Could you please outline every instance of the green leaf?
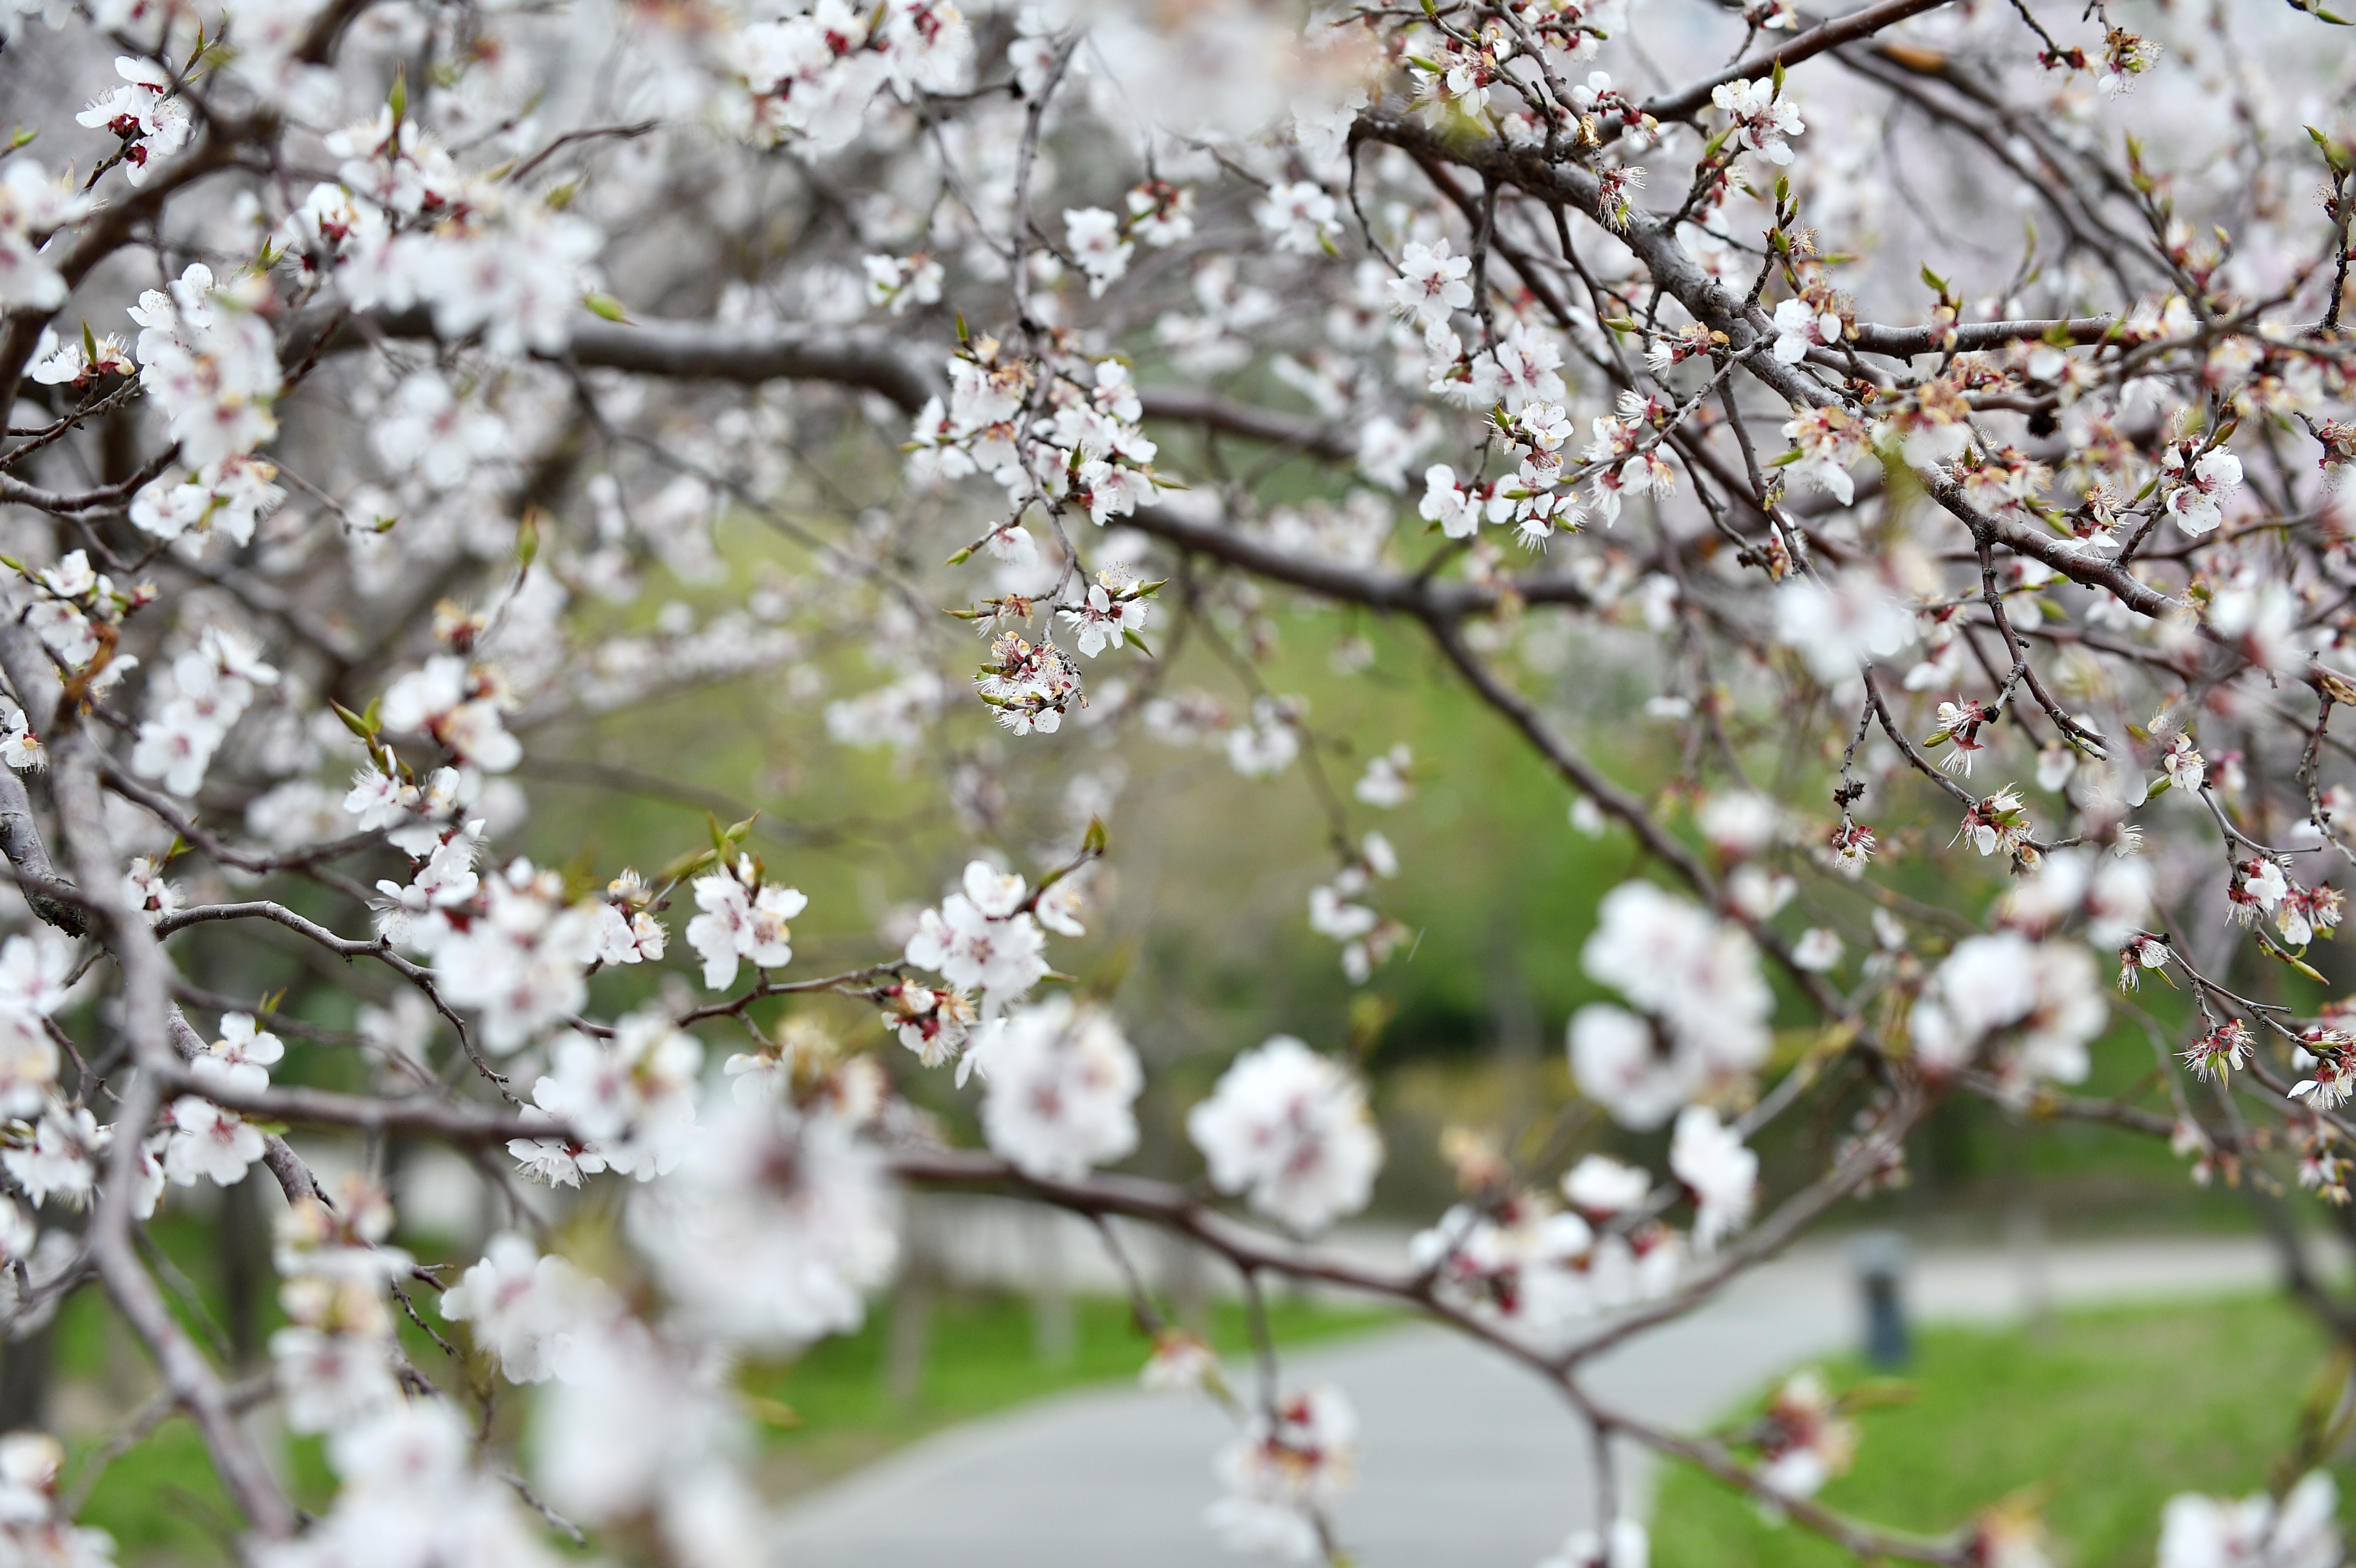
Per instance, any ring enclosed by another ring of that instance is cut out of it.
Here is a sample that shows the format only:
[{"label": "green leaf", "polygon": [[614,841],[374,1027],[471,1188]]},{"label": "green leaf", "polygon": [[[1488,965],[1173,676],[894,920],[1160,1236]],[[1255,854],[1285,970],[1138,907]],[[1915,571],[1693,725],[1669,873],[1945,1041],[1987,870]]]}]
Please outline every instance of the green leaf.
[{"label": "green leaf", "polygon": [[1108,847],[1108,831],[1100,816],[1092,816],[1084,837],[1083,851],[1090,854],[1103,855]]},{"label": "green leaf", "polygon": [[2147,786],[2145,798],[2147,803],[2168,792],[2172,786],[2172,778],[2169,775],[2163,773]]},{"label": "green leaf", "polygon": [[396,65],[395,78],[388,100],[396,135],[405,119],[408,103],[408,94],[404,65]]},{"label": "green leaf", "polygon": [[373,741],[376,731],[375,726],[366,718],[351,710],[330,699],[330,707],[349,731],[365,741]]},{"label": "green leaf", "polygon": [[714,861],[716,858],[711,849],[703,849],[684,854],[664,866],[657,880],[664,882],[674,882]]},{"label": "green leaf", "polygon": [[613,296],[601,293],[589,293],[583,297],[583,304],[593,314],[604,319],[619,324],[631,325],[620,302]]},{"label": "green leaf", "polygon": [[2320,984],[2329,986],[2329,982],[2323,974],[2297,956],[2269,942],[2264,944],[2265,950],[2302,975]]}]

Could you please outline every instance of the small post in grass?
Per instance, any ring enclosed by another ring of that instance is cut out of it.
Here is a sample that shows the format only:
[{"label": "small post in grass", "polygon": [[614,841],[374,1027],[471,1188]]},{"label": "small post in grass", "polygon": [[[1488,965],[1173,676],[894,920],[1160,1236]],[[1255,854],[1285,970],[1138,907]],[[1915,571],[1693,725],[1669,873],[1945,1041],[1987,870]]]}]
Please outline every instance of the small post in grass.
[{"label": "small post in grass", "polygon": [[895,1414],[913,1414],[919,1409],[938,1284],[938,1267],[932,1250],[929,1201],[911,1193],[905,1200],[903,1264],[894,1294],[884,1368],[885,1394]]},{"label": "small post in grass", "polygon": [[1911,1337],[1901,1291],[1908,1258],[1906,1238],[1893,1232],[1876,1232],[1858,1233],[1850,1245],[1850,1260],[1862,1294],[1865,1323],[1864,1352],[1870,1365],[1885,1371],[1903,1367],[1911,1359]]},{"label": "small post in grass", "polygon": [[1060,1213],[1042,1208],[1029,1216],[1033,1252],[1031,1285],[1034,1354],[1041,1364],[1057,1368],[1072,1361],[1076,1349],[1076,1324]]}]

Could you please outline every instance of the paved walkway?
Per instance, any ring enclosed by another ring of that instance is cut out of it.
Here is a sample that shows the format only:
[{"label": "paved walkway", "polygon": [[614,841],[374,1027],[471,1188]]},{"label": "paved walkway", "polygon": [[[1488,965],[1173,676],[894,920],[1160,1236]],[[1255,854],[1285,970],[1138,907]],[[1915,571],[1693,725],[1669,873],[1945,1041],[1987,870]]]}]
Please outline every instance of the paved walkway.
[{"label": "paved walkway", "polygon": [[[1206,1401],[1120,1388],[1061,1396],[945,1433],[790,1507],[780,1518],[778,1568],[1211,1568],[1247,1561],[1223,1552],[1202,1523],[1217,1489],[1209,1459],[1232,1429]],[[1338,1510],[1339,1530],[1365,1568],[1529,1568],[1594,1514],[1587,1438],[1557,1395],[1497,1356],[1436,1328],[1413,1325],[1287,1359],[1288,1382],[1332,1381],[1344,1390],[1361,1415],[1361,1482]],[[1797,1252],[1754,1273],[1711,1306],[1617,1350],[1590,1378],[1597,1394],[1650,1420],[1689,1427],[1706,1422],[1793,1364],[1858,1342],[1857,1293],[1842,1253],[1826,1248]],[[1907,1286],[1912,1314],[1931,1321],[2004,1322],[2044,1300],[2064,1306],[2262,1289],[2276,1277],[2273,1258],[2260,1241],[2086,1243],[2051,1250],[2032,1271],[2007,1251],[1942,1251],[1918,1257]],[[1628,1454],[1621,1479],[1629,1502],[1641,1507],[1649,1477],[1639,1456]]]}]

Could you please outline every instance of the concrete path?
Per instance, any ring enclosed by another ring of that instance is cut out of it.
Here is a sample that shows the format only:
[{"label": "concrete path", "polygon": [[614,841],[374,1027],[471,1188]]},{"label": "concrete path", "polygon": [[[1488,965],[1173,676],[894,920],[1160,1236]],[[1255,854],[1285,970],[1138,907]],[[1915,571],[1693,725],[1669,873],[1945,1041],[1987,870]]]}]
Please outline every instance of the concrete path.
[{"label": "concrete path", "polygon": [[[788,1508],[776,1531],[778,1568],[1207,1568],[1247,1561],[1223,1552],[1202,1522],[1217,1491],[1209,1459],[1232,1429],[1208,1401],[1122,1388],[1061,1396],[943,1434]],[[1409,1326],[1287,1359],[1288,1383],[1331,1382],[1344,1389],[1361,1416],[1360,1483],[1337,1511],[1341,1533],[1365,1568],[1529,1568],[1595,1514],[1585,1431],[1555,1394],[1495,1355],[1431,1327]],[[1859,1327],[1855,1288],[1839,1251],[1802,1250],[1751,1275],[1718,1302],[1617,1350],[1590,1378],[1598,1395],[1647,1419],[1688,1428],[1705,1423],[1794,1363],[1857,1343]],[[1907,1284],[1911,1309],[1922,1320],[1997,1323],[2047,1302],[2063,1306],[2260,1290],[2276,1278],[2273,1257],[2259,1240],[2084,1243],[2050,1250],[2034,1267],[2007,1251],[1941,1251],[1919,1256]],[[1628,1505],[1642,1508],[1650,1477],[1640,1455],[1622,1455],[1621,1482]]]}]

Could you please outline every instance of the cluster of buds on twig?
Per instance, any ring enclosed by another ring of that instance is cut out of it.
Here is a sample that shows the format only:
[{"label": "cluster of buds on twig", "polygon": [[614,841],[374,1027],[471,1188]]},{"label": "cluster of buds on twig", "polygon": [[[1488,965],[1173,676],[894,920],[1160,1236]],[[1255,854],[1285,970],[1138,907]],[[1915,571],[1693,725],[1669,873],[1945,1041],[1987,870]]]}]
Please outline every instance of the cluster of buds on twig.
[{"label": "cluster of buds on twig", "polygon": [[2100,76],[2100,86],[2104,92],[2121,93],[2132,89],[2133,79],[2149,70],[2157,62],[2161,52],[2160,46],[2127,29],[2113,27],[2105,33],[2104,59]]},{"label": "cluster of buds on twig", "polygon": [[2007,444],[1983,449],[1968,447],[1950,466],[1950,473],[1961,485],[1967,499],[1976,507],[1996,514],[2036,509],[2037,501],[2052,480],[2052,470],[2013,446]]},{"label": "cluster of buds on twig", "polygon": [[108,378],[128,378],[140,374],[127,345],[115,334],[94,335],[85,321],[79,341],[57,345],[54,332],[45,331],[28,378],[38,384],[85,388]]},{"label": "cluster of buds on twig", "polygon": [[1856,1424],[1845,1413],[1845,1401],[1834,1395],[1813,1368],[1793,1375],[1776,1391],[1752,1435],[1761,1456],[1760,1480],[1772,1491],[1783,1497],[1804,1498],[1813,1495],[1828,1480],[1847,1471],[1853,1461],[1858,1435]]},{"label": "cluster of buds on twig", "polygon": [[2000,716],[1997,705],[1959,696],[1954,700],[1940,703],[1937,713],[1940,727],[1923,741],[1926,751],[1950,744],[1954,748],[1941,764],[1949,771],[1969,775],[1975,754],[1985,747],[1979,731]]},{"label": "cluster of buds on twig", "polygon": [[2310,1076],[2295,1084],[2289,1092],[2293,1099],[2306,1099],[2317,1110],[2328,1110],[2346,1101],[2356,1090],[2356,1037],[2342,1029],[2319,1024],[2305,1029],[2301,1037],[2302,1047],[2314,1060]]},{"label": "cluster of buds on twig", "polygon": [[2319,421],[2301,418],[2310,433],[2323,449],[2318,464],[2327,482],[2337,487],[2351,464],[2356,464],[2356,424],[2329,419]]},{"label": "cluster of buds on twig", "polygon": [[1730,345],[1728,335],[1699,323],[1690,323],[1672,332],[1663,333],[1651,339],[1645,352],[1646,364],[1657,375],[1692,359],[1710,356]]},{"label": "cluster of buds on twig", "polygon": [[2264,855],[2235,862],[2233,879],[2227,890],[2230,917],[2244,926],[2254,926],[2263,918],[2271,918],[2284,944],[2301,949],[2319,936],[2329,937],[2342,918],[2342,900],[2338,891],[2327,885],[2307,890],[2289,878],[2279,862]]},{"label": "cluster of buds on twig", "polygon": [[983,665],[974,679],[980,699],[994,709],[999,721],[1016,735],[1057,731],[1064,714],[1076,703],[1086,706],[1079,677],[1069,658],[1048,639],[1033,645],[1019,635],[1009,631],[992,641],[990,663]]},{"label": "cluster of buds on twig", "polygon": [[1515,54],[1515,40],[1501,26],[1492,26],[1476,43],[1444,37],[1430,55],[1410,55],[1407,60],[1415,84],[1415,98],[1427,120],[1437,128],[1452,123],[1486,126],[1490,89],[1504,74],[1505,64]]},{"label": "cluster of buds on twig", "polygon": [[1059,618],[1075,628],[1077,650],[1091,658],[1108,645],[1129,644],[1151,655],[1138,631],[1146,623],[1152,597],[1167,580],[1141,582],[1127,566],[1114,565],[1098,571],[1098,580],[1079,603],[1060,608]]},{"label": "cluster of buds on twig", "polygon": [[1832,869],[1852,880],[1861,877],[1878,846],[1876,837],[1872,829],[1845,816],[1842,821],[1832,832],[1826,842],[1825,858]]},{"label": "cluster of buds on twig", "polygon": [[1644,169],[1637,165],[1615,165],[1597,170],[1597,218],[1607,227],[1616,231],[1624,230],[1634,211],[1634,194],[1644,187],[1646,177]]},{"label": "cluster of buds on twig", "polygon": [[54,568],[33,570],[9,557],[0,555],[0,564],[21,575],[37,596],[21,616],[61,666],[79,676],[77,695],[99,695],[138,664],[136,658],[113,656],[122,622],[155,600],[155,585],[143,583],[125,592],[109,576],[93,570],[84,550],[75,549],[64,555]]},{"label": "cluster of buds on twig", "polygon": [[2003,852],[2018,859],[2027,859],[2030,824],[2018,791],[2009,784],[1993,795],[1978,800],[1966,809],[1956,838],[1968,840],[1983,857]]},{"label": "cluster of buds on twig", "polygon": [[926,1067],[937,1066],[961,1054],[977,1012],[970,999],[954,988],[932,988],[898,979],[879,988],[874,997],[882,1006],[885,1026],[894,1031],[903,1045],[917,1054]]},{"label": "cluster of buds on twig", "polygon": [[1625,91],[1613,86],[1608,72],[1591,72],[1586,83],[1570,87],[1571,104],[1580,115],[1580,137],[1583,144],[1601,144],[1600,128],[1608,123],[1631,135],[1641,144],[1651,142],[1658,136],[1657,120],[1643,112]]},{"label": "cluster of buds on twig", "polygon": [[2118,986],[2123,992],[2138,988],[2140,976],[2144,970],[2161,971],[2165,979],[2165,966],[2170,955],[2165,940],[2147,933],[2139,934],[2121,947]]},{"label": "cluster of buds on twig", "polygon": [[2228,1019],[2209,1029],[2182,1054],[2188,1068],[2199,1077],[2222,1082],[2231,1072],[2246,1066],[2253,1044],[2249,1029],[2239,1019]]},{"label": "cluster of buds on twig", "polygon": [[974,622],[980,635],[989,636],[1002,624],[1028,624],[1035,612],[1035,602],[1031,596],[1010,593],[1002,596],[978,601],[970,610],[948,612],[952,617]]},{"label": "cluster of buds on twig", "polygon": [[1608,35],[1595,19],[1595,14],[1607,8],[1602,0],[1508,0],[1506,8],[1515,14],[1535,40],[1559,48],[1573,62],[1586,59],[1595,54],[1599,42]]}]

